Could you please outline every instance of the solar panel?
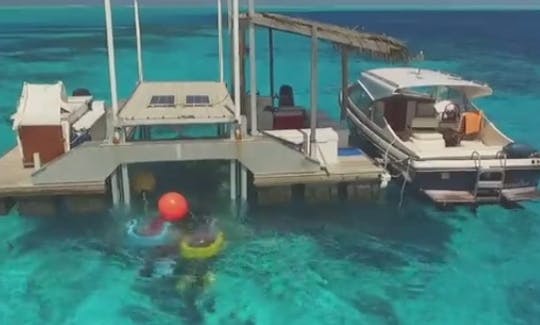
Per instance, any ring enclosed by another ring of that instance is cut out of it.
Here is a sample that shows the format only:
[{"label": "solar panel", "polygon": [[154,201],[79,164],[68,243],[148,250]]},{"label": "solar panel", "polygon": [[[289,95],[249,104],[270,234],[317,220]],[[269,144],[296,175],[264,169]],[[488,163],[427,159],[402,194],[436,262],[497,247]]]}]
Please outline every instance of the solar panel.
[{"label": "solar panel", "polygon": [[175,96],[171,95],[159,95],[157,96],[152,96],[150,102],[149,107],[169,107],[174,106],[175,98]]},{"label": "solar panel", "polygon": [[186,106],[209,106],[210,102],[209,97],[208,95],[187,95],[186,98]]}]

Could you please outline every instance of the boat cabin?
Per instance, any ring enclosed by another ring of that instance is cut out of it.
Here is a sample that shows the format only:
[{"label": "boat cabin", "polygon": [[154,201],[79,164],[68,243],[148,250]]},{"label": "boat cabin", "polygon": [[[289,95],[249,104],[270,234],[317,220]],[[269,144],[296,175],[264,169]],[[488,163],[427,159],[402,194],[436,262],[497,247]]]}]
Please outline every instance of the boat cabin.
[{"label": "boat cabin", "polygon": [[91,139],[94,133],[97,141],[105,137],[105,106],[103,101],[94,101],[92,96],[88,90],[80,89],[74,91],[73,96],[67,96],[65,87],[62,82],[52,84],[38,84],[24,83],[16,113],[12,115],[13,129],[16,133],[18,145],[24,167],[38,167],[62,155],[81,143]]}]

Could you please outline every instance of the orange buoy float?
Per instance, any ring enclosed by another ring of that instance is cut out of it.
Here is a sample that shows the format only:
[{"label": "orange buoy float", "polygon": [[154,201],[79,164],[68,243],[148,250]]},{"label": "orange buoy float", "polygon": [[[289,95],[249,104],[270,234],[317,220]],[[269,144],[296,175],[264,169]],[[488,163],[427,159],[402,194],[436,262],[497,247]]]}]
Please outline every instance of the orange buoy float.
[{"label": "orange buoy float", "polygon": [[189,211],[189,206],[188,202],[184,196],[178,193],[174,192],[170,192],[161,196],[158,202],[158,206],[160,214],[163,219],[167,221],[172,222],[178,221],[186,217]]}]

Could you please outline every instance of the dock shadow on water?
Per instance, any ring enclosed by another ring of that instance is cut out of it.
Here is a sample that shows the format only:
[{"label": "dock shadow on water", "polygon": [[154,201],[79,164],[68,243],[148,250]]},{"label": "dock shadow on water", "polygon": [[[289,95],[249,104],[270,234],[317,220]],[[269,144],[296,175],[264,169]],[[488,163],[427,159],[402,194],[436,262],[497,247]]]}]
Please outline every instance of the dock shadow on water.
[{"label": "dock shadow on water", "polygon": [[[252,231],[251,237],[231,243],[227,251],[218,263],[218,277],[224,280],[215,286],[215,308],[218,316],[211,317],[218,322],[258,320],[270,316],[277,322],[289,319],[326,324],[359,322],[398,324],[400,318],[394,309],[392,301],[397,295],[411,298],[422,293],[423,287],[432,274],[428,272],[419,279],[399,279],[407,270],[420,267],[431,270],[444,263],[447,253],[446,248],[454,227],[413,202],[401,211],[393,202],[337,203],[307,206],[294,205],[277,208],[262,208],[250,211],[245,226]],[[235,292],[237,297],[233,302],[225,301],[229,290]],[[274,306],[274,310],[260,310],[255,306]]]},{"label": "dock shadow on water", "polygon": [[[162,322],[193,324],[266,324],[270,319],[275,323],[286,323],[293,319],[300,323],[327,324],[349,323],[366,324],[402,324],[404,313],[396,302],[424,299],[427,288],[444,270],[449,259],[454,257],[452,238],[461,231],[461,225],[471,220],[484,220],[486,212],[482,210],[479,218],[458,209],[455,213],[438,211],[408,196],[401,208],[391,192],[380,201],[360,202],[339,202],[311,205],[292,204],[278,207],[248,209],[245,215],[239,216],[227,203],[228,194],[221,186],[228,180],[221,166],[199,166],[159,165],[154,171],[161,181],[157,192],[178,191],[185,193],[193,204],[193,209],[216,217],[226,236],[227,245],[223,253],[205,267],[216,277],[211,284],[178,291],[179,274],[150,279],[140,275],[146,253],[127,249],[122,241],[126,216],[107,215],[88,218],[59,217],[52,219],[22,219],[32,225],[32,229],[10,238],[11,248],[5,254],[4,268],[11,263],[36,263],[33,271],[25,275],[24,290],[9,297],[9,301],[19,305],[29,299],[34,302],[31,307],[39,312],[41,319],[54,323],[76,318],[97,307],[96,297],[101,296],[118,301],[114,308],[114,318],[138,324],[153,324],[158,319]],[[531,305],[523,310],[528,295],[536,295],[536,283],[518,283],[507,288],[508,294],[519,292],[519,299],[512,303],[511,311],[526,321],[537,317],[537,309]],[[490,223],[485,227],[499,233],[504,224]],[[49,294],[52,285],[58,294]]]},{"label": "dock shadow on water", "polygon": [[[11,249],[7,257],[23,260],[31,256],[53,252],[59,256],[42,258],[29,278],[25,295],[43,304],[35,308],[41,310],[42,318],[54,322],[70,319],[93,303],[89,297],[107,293],[111,281],[131,298],[121,299],[116,312],[121,319],[141,324],[152,324],[155,319],[192,324],[260,324],[269,319],[286,323],[289,319],[326,324],[361,322],[397,324],[401,321],[391,300],[399,296],[421,294],[423,284],[430,279],[426,271],[419,279],[405,279],[401,274],[412,268],[433,269],[445,260],[447,243],[454,228],[445,219],[431,214],[429,209],[412,202],[399,209],[395,202],[333,203],[308,206],[295,204],[279,207],[249,209],[244,216],[235,215],[235,210],[225,204],[228,196],[216,189],[226,178],[219,174],[219,166],[213,169],[218,173],[197,179],[197,167],[186,174],[186,167],[171,166],[159,166],[156,172],[169,177],[169,182],[160,183],[160,193],[174,190],[187,192],[194,209],[216,216],[228,243],[222,254],[206,267],[216,278],[211,284],[178,292],[178,274],[157,278],[146,278],[139,275],[145,253],[126,249],[122,242],[125,217],[110,215],[79,219],[67,216],[52,219],[28,220],[34,224],[34,229],[10,240]],[[47,287],[54,280],[58,293],[77,296],[69,301],[58,297],[46,304]],[[67,277],[53,276],[43,270],[52,267],[59,272],[72,272]],[[46,312],[51,304],[68,308],[71,312]],[[83,268],[74,275],[73,268]]]}]

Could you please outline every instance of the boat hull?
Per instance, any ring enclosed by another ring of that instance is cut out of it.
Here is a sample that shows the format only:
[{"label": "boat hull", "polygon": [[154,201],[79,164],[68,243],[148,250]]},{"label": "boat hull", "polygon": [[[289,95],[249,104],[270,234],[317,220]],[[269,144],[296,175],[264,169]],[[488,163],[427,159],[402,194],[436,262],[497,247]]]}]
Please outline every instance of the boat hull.
[{"label": "boat hull", "polygon": [[[351,133],[351,144],[359,147],[372,157],[381,160],[394,175],[406,175],[409,188],[425,194],[433,201],[444,204],[451,203],[455,204],[462,203],[498,203],[504,201],[520,201],[540,199],[540,195],[537,188],[540,180],[540,163],[534,166],[528,165],[530,160],[518,159],[508,159],[507,164],[513,167],[504,168],[502,187],[486,190],[477,188],[477,181],[478,169],[472,167],[473,159],[466,159],[462,160],[464,167],[455,166],[456,160],[449,162],[446,167],[440,160],[435,164],[430,164],[430,161],[422,161],[424,167],[415,167],[417,161],[411,159],[406,161],[391,153],[400,149],[395,147],[388,141],[375,132],[365,132],[368,126],[359,124],[360,118],[354,122],[350,123]],[[503,168],[493,168],[493,173],[501,173]],[[497,160],[497,166],[501,167],[501,162]],[[470,163],[470,167],[465,167],[465,163]],[[436,164],[440,167],[432,167]],[[390,146],[393,150],[388,150]]]}]

